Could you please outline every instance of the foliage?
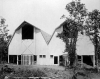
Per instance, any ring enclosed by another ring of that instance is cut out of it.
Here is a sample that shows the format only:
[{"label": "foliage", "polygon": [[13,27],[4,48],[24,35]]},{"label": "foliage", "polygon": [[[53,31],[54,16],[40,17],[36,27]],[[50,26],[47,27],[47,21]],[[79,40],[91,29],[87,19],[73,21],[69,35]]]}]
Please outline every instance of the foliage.
[{"label": "foliage", "polygon": [[1,68],[1,71],[4,73],[9,73],[14,72],[14,69],[9,67],[7,66],[9,65],[5,65],[5,66]]},{"label": "foliage", "polygon": [[100,48],[99,50],[100,46],[100,34],[99,36],[100,30],[100,11],[96,9],[94,10],[93,11],[88,13],[88,17],[86,21],[86,25],[87,31],[86,29],[87,34],[90,38],[94,45],[95,49],[95,53],[96,65],[98,68],[98,58],[100,54]]},{"label": "foliage", "polygon": [[72,63],[73,63],[75,59],[74,60],[75,56],[75,40],[73,40],[77,38],[77,26],[78,22],[77,24],[74,20],[70,19],[67,19],[66,21],[66,25],[62,28],[64,28],[62,33],[58,34],[57,37],[58,37],[64,41],[66,45],[66,47],[65,52],[69,52],[69,57],[70,65],[72,65]]},{"label": "foliage", "polygon": [[1,17],[0,20],[0,63],[3,61],[7,61],[7,49],[8,51],[7,46],[7,38],[9,29],[8,31],[7,26],[9,25],[5,25],[5,19]]},{"label": "foliage", "polygon": [[4,67],[3,65],[1,69],[0,67],[1,71],[0,69],[0,79],[4,79],[5,76],[11,74],[9,73],[14,72],[14,69],[9,67],[6,65]]},{"label": "foliage", "polygon": [[5,25],[5,21],[7,21],[3,18],[0,18],[0,38],[4,38],[5,41],[8,34],[8,31],[10,30],[7,29],[8,25]]},{"label": "foliage", "polygon": [[74,1],[73,1],[69,3],[66,5],[66,9],[69,13],[69,16],[71,17],[68,18],[63,15],[63,16],[61,17],[66,18],[65,25],[63,25],[64,29],[63,27],[63,32],[57,35],[57,37],[58,37],[64,41],[66,45],[65,53],[67,51],[69,56],[70,66],[73,66],[75,62],[76,58],[76,50],[75,52],[76,48],[76,44],[78,32],[79,31],[83,32],[84,25],[85,19],[85,18],[87,15],[87,8],[86,10],[85,5],[80,2],[80,0],[76,0]]},{"label": "foliage", "polygon": [[85,16],[87,16],[87,9],[85,8],[85,4],[81,3],[80,0],[77,0],[73,1],[66,5],[66,10],[71,14],[69,15],[78,21],[82,20],[84,17]]},{"label": "foliage", "polygon": [[16,70],[17,69],[12,68],[7,65],[6,65],[2,67],[0,71],[0,79],[4,79],[4,77],[8,75],[10,77],[47,77],[47,75],[43,72],[41,70],[37,69],[32,70],[26,69],[25,70],[20,68]]},{"label": "foliage", "polygon": [[95,40],[95,36],[96,34],[98,44],[99,46],[99,43],[100,39],[99,41],[100,37],[99,35],[100,29],[100,14],[99,10],[95,10],[97,9],[93,10],[93,11],[88,13],[88,17],[86,21],[86,26],[85,26],[87,34],[87,35],[91,36],[91,39],[94,45],[96,44]]},{"label": "foliage", "polygon": [[46,77],[46,74],[40,70],[39,69],[33,70],[25,70],[20,69],[16,70],[12,75],[11,73],[11,77]]},{"label": "foliage", "polygon": [[[85,34],[84,33],[89,36],[91,41],[93,42],[95,49],[95,55],[96,65],[98,68],[98,59],[100,59],[100,58],[98,58],[100,54],[100,48],[99,50],[100,46],[100,14],[99,10],[96,9],[91,12],[87,12],[87,9],[85,8],[85,4],[81,3],[80,0],[77,0],[73,1],[66,5],[66,9],[69,13],[70,18],[69,16],[69,18],[65,17],[65,15],[61,16],[64,18],[66,18],[66,24],[62,26],[64,26],[67,28],[64,28],[63,32],[59,34],[58,33],[58,37],[64,41],[66,45],[66,47],[65,51],[67,51],[69,55],[69,60],[70,62],[74,60],[75,60],[75,55],[76,51],[75,53],[76,47],[77,35],[80,30],[81,34]],[[73,58],[72,60],[70,59]],[[75,30],[72,30],[73,29]]]}]

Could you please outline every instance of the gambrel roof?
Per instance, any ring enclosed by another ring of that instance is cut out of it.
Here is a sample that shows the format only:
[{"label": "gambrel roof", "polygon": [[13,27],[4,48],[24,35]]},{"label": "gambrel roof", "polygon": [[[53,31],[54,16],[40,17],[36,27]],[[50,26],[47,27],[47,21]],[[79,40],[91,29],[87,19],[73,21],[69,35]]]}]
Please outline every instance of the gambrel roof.
[{"label": "gambrel roof", "polygon": [[20,26],[16,28],[11,39],[8,44],[8,47],[13,38],[17,30],[18,30],[24,26],[26,24],[28,24],[38,29],[38,31],[39,29],[46,43],[48,44],[49,41],[51,36],[42,30],[31,24],[25,21],[20,25]]},{"label": "gambrel roof", "polygon": [[65,24],[66,24],[67,20],[66,20],[57,27],[55,29],[48,43],[49,44],[53,37],[55,32],[56,32],[56,30]]}]

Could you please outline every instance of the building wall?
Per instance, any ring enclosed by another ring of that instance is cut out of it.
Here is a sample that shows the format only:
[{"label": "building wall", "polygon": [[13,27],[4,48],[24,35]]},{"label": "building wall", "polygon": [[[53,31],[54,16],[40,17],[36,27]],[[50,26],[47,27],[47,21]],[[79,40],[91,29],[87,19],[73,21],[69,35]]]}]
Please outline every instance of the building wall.
[{"label": "building wall", "polygon": [[8,51],[9,53],[9,55],[20,55],[21,53],[20,54],[21,41],[21,28],[20,30],[16,31],[14,36],[13,37],[13,38],[10,43]]},{"label": "building wall", "polygon": [[61,41],[61,39],[57,37],[57,34],[62,32],[63,31],[63,27],[58,27],[60,28],[56,29],[54,34],[48,46],[49,50],[49,54],[51,55],[58,56],[58,64],[54,64],[54,58],[52,59],[50,59],[50,64],[53,65],[59,65],[59,55],[62,55],[65,49],[65,43],[64,43],[62,39]]},{"label": "building wall", "polygon": [[[35,38],[33,39],[26,39],[22,40],[21,38],[21,48],[20,53],[23,54],[28,55],[26,54],[35,55]],[[33,36],[36,34],[34,33],[33,32],[34,35]],[[20,34],[22,35],[22,33]],[[35,29],[35,28],[34,27],[34,29]],[[21,36],[21,37],[22,37],[23,36]]]},{"label": "building wall", "polygon": [[94,46],[92,42],[89,37],[84,34],[85,35],[80,34],[79,32],[78,35],[78,36],[76,44],[76,51],[78,55],[94,55]]},{"label": "building wall", "polygon": [[[45,40],[46,39],[44,39],[40,30],[36,28],[34,28],[34,39],[28,39],[22,40],[22,29],[17,30],[15,33],[15,35],[14,35],[12,40],[9,46],[9,51],[8,49],[9,55],[34,55],[38,56],[37,57],[37,64],[40,65],[59,65],[59,56],[65,54],[63,53],[65,49],[65,43],[61,39],[57,37],[58,33],[61,33],[63,31],[63,27],[62,26],[58,28],[57,28],[54,33],[54,35],[53,35],[51,40],[50,41],[48,45]],[[94,47],[88,36],[79,34],[76,46],[76,51],[78,55],[94,55]],[[58,64],[54,64],[54,57],[57,56],[58,58]],[[54,55],[53,56],[51,59],[50,55]],[[44,58],[43,56],[44,54],[45,56]],[[41,58],[40,55],[42,55],[42,56]]]},{"label": "building wall", "polygon": [[[48,59],[48,48],[47,44],[42,35],[41,31],[39,29],[35,28],[34,33],[34,39],[28,39],[22,40],[22,29],[20,29],[17,31],[16,31],[14,36],[9,46],[9,55],[37,55],[37,64],[40,65],[48,65],[49,64]],[[42,56],[44,55],[47,57],[43,58],[44,57],[40,58],[40,56],[41,54]]]},{"label": "building wall", "polygon": [[[48,61],[48,47],[46,42],[42,35],[41,31],[38,29],[36,29],[35,32],[35,41],[36,45],[35,46],[37,58],[37,64],[42,65],[48,65],[49,64]],[[43,58],[45,57],[40,58],[40,55],[43,55],[41,56],[45,55],[47,57]]]},{"label": "building wall", "polygon": [[9,55],[16,55],[29,54],[33,54],[34,56],[35,52],[35,46],[34,39],[28,39],[22,40],[22,29],[20,29],[16,31],[14,36],[13,37],[13,38],[9,46]]}]

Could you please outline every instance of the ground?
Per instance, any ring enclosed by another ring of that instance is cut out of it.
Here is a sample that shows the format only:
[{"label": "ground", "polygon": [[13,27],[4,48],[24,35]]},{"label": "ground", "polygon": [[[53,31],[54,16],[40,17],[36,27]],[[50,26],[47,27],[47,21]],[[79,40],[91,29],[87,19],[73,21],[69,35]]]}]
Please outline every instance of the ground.
[{"label": "ground", "polygon": [[[44,72],[45,74],[46,72],[47,77],[52,77],[54,79],[68,79],[72,76],[73,72],[73,70],[71,69],[66,69],[66,70],[65,72],[65,68],[60,66],[43,66],[39,65],[29,66],[25,66],[11,65],[12,64],[8,65],[10,68],[14,68],[16,70],[20,69],[27,70],[31,70],[38,69]],[[86,75],[87,73],[89,77],[83,77],[82,75],[78,75],[78,77],[76,78],[81,79],[91,79],[89,78],[94,79],[100,79],[100,72],[99,74],[95,73],[93,73],[85,72],[82,70],[75,70],[77,71],[84,72]],[[3,65],[0,65],[0,69],[1,69]]]}]

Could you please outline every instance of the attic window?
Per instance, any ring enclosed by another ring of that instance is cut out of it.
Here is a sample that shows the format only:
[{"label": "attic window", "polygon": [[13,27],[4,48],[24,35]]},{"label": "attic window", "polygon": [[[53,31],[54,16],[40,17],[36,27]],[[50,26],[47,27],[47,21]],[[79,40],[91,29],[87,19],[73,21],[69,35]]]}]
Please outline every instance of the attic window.
[{"label": "attic window", "polygon": [[30,24],[25,24],[22,28],[22,39],[33,39],[34,31],[33,26],[29,25]]}]

